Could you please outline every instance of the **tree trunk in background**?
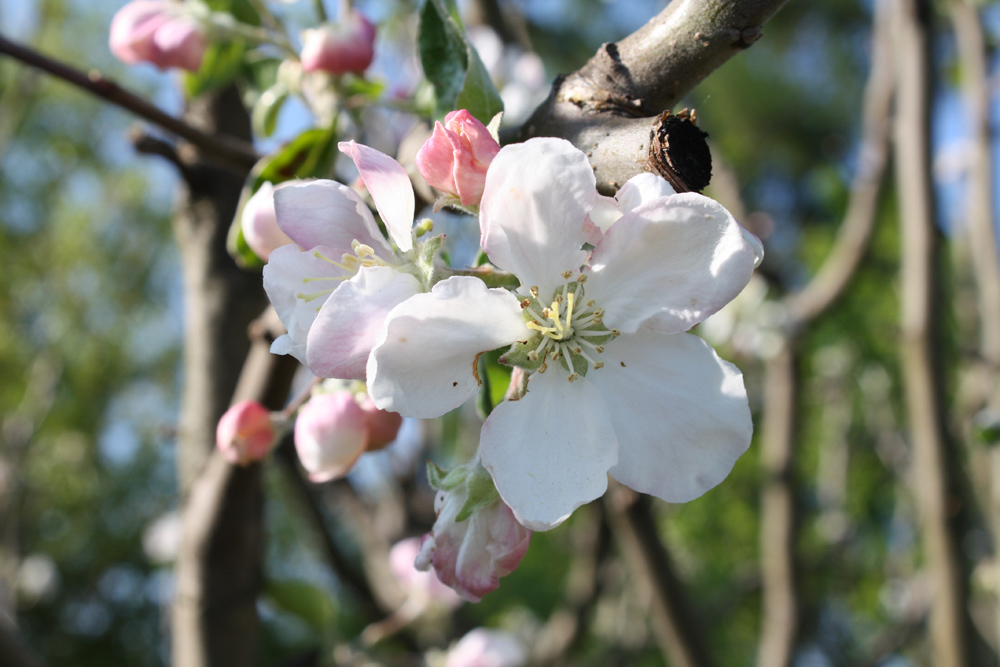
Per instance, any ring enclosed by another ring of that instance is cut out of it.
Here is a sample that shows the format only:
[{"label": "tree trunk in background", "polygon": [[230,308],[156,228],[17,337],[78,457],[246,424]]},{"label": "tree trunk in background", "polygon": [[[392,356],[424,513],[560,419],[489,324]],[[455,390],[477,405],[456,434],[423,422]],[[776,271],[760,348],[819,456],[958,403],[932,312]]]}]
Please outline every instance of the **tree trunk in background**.
[{"label": "tree trunk in background", "polygon": [[[266,304],[259,274],[239,269],[226,251],[226,236],[236,211],[244,177],[197,161],[182,172],[184,180],[175,218],[175,230],[183,266],[185,334],[183,392],[177,455],[179,483],[183,500],[184,536],[176,567],[176,588],[172,619],[173,664],[186,667],[258,664],[256,599],[260,584],[263,502],[260,465],[234,469],[219,457],[213,457],[216,423],[230,403],[251,344],[246,329]],[[196,99],[187,114],[187,121],[207,131],[224,133],[250,140],[250,122],[234,87]]]}]

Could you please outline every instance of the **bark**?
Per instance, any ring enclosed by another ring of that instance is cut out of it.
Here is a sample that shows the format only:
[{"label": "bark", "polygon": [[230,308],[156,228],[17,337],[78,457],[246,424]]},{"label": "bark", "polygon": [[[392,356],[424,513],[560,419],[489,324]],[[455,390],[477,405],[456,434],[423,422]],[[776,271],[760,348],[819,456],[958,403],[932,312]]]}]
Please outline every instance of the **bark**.
[{"label": "bark", "polygon": [[698,83],[732,56],[747,48],[761,36],[763,24],[784,4],[785,0],[675,0],[643,27],[618,43],[605,43],[582,69],[556,80],[548,98],[520,130],[520,141],[535,136],[552,136],[565,138],[587,153],[597,175],[598,189],[605,193],[613,192],[631,177],[644,171],[657,171],[665,161],[653,139],[662,129],[661,112],[669,109]]},{"label": "bark", "polygon": [[[176,568],[176,591],[172,619],[173,664],[194,667],[256,664],[258,625],[256,599],[260,584],[263,502],[260,465],[238,468],[229,465],[214,449],[216,421],[230,404],[250,348],[248,325],[266,304],[259,275],[240,270],[226,252],[225,242],[245,177],[199,161],[183,171],[184,185],[175,220],[175,231],[181,255],[185,302],[185,342],[183,391],[178,444],[178,472],[183,501],[183,541]],[[198,99],[187,114],[188,121],[209,133],[224,132],[249,140],[249,119],[234,88]],[[275,374],[248,369],[247,375],[267,380]],[[257,393],[264,400],[265,388]]]},{"label": "bark", "polygon": [[969,665],[972,634],[966,611],[968,598],[967,581],[960,555],[957,520],[960,502],[955,485],[955,448],[946,429],[944,386],[937,323],[943,320],[940,261],[941,237],[935,223],[931,175],[930,118],[931,90],[930,36],[931,6],[926,0],[900,0],[897,30],[897,96],[895,132],[896,173],[902,228],[902,290],[901,345],[903,381],[913,455],[914,490],[919,508],[926,565],[931,581],[933,601],[930,616],[930,633],[935,665],[942,667]]}]

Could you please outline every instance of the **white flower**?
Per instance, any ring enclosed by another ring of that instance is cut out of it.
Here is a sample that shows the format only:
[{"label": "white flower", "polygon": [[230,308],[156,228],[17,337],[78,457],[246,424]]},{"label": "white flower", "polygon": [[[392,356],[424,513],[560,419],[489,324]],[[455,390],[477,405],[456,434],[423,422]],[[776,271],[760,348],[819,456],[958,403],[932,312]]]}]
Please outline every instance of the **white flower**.
[{"label": "white flower", "polygon": [[354,160],[397,250],[382,235],[370,211],[358,195],[346,186],[328,179],[291,184],[275,190],[274,199],[278,225],[297,244],[274,249],[264,270],[264,288],[288,333],[277,338],[271,348],[275,354],[292,354],[321,378],[363,379],[368,356],[376,333],[381,328],[386,314],[397,304],[424,289],[420,280],[407,270],[413,259],[412,227],[414,211],[414,196],[407,174],[395,160],[375,150],[352,141],[341,143],[339,148]]},{"label": "white flower", "polygon": [[525,646],[516,636],[509,633],[480,627],[469,632],[449,651],[445,663],[445,667],[522,667],[527,664],[529,655]]},{"label": "white flower", "polygon": [[[482,352],[511,344],[506,361],[532,371],[524,397],[498,405],[483,426],[480,452],[502,498],[526,527],[544,531],[564,521],[576,507],[604,494],[608,473],[631,488],[674,502],[691,501],[723,480],[750,443],[752,425],[741,373],[698,337],[683,333],[729,302],[749,282],[756,256],[733,217],[715,201],[693,193],[663,195],[667,188],[642,176],[615,203],[622,215],[595,237],[590,213],[598,200],[593,172],[584,154],[562,139],[535,139],[502,149],[490,167],[480,210],[483,248],[495,266],[513,272],[522,282],[516,293],[486,288],[473,277],[455,276],[397,306],[387,318],[368,362],[368,390],[376,405],[408,416],[429,417],[445,413],[476,393],[475,357]],[[583,249],[588,239],[597,240],[592,252]]]}]

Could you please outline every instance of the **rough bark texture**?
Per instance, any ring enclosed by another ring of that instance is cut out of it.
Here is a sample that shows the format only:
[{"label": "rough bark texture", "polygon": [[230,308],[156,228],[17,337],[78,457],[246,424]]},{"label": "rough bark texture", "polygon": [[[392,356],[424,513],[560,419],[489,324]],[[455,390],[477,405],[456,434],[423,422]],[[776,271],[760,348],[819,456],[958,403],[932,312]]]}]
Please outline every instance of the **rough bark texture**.
[{"label": "rough bark texture", "polygon": [[556,81],[548,98],[521,128],[520,140],[535,136],[552,136],[565,138],[587,153],[595,169],[599,190],[606,193],[613,192],[632,176],[657,167],[664,162],[651,138],[658,134],[664,122],[658,115],[674,105],[697,84],[729,58],[748,47],[761,36],[763,24],[784,4],[785,0],[766,0],[737,2],[717,0],[675,0],[642,28],[618,43],[605,43],[590,61],[579,70]]},{"label": "rough bark texture", "polygon": [[967,581],[960,555],[957,520],[961,501],[954,484],[956,451],[946,429],[943,395],[944,391],[938,325],[943,319],[940,261],[941,236],[935,224],[930,155],[930,110],[931,92],[930,35],[931,7],[927,0],[899,0],[897,35],[898,72],[895,138],[896,168],[902,226],[902,290],[901,345],[904,388],[913,453],[914,491],[919,508],[925,557],[933,591],[930,628],[935,666],[946,667],[969,665],[972,634],[967,615]]},{"label": "rough bark texture", "polygon": [[[234,468],[214,452],[216,422],[230,404],[250,347],[247,326],[266,304],[258,275],[240,270],[226,252],[224,239],[237,208],[243,177],[197,161],[183,171],[184,185],[174,225],[183,267],[185,306],[185,347],[183,392],[178,445],[179,480],[184,500],[183,542],[176,567],[176,592],[172,620],[173,665],[188,667],[256,664],[258,624],[256,598],[260,581],[263,503],[260,467]],[[210,132],[227,132],[245,140],[250,138],[249,119],[234,88],[198,99],[188,113],[188,121]]]}]

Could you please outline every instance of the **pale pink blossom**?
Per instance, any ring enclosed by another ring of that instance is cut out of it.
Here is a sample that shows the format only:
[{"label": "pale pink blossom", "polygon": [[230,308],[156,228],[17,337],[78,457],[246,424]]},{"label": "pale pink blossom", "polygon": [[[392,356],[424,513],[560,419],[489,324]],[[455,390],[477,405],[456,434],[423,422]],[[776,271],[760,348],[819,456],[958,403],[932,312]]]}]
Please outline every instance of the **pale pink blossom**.
[{"label": "pale pink blossom", "polygon": [[376,29],[362,14],[352,11],[341,22],[324,24],[318,28],[305,30],[303,34],[303,46],[300,58],[303,72],[324,71],[336,75],[348,73],[363,73],[373,61]]},{"label": "pale pink blossom", "polygon": [[615,205],[622,214],[600,233],[592,252],[584,248],[592,231],[585,226],[598,198],[593,171],[585,155],[565,140],[541,138],[503,148],[490,166],[480,207],[482,246],[494,265],[517,275],[522,285],[514,292],[486,288],[475,277],[453,276],[398,306],[387,319],[368,362],[368,391],[376,405],[409,416],[434,417],[458,406],[478,391],[473,362],[479,353],[511,345],[502,360],[531,372],[524,397],[498,405],[483,425],[479,453],[500,494],[523,525],[536,530],[552,529],[579,507],[605,493],[608,474],[631,488],[673,502],[691,501],[722,481],[751,442],[752,424],[742,374],[701,339],[685,332],[725,305],[745,287],[754,269],[755,251],[732,216],[715,201],[694,193],[670,194],[663,184],[634,182],[635,205],[621,196]]},{"label": "pale pink blossom", "polygon": [[507,632],[479,627],[470,631],[448,652],[445,662],[445,667],[523,667],[528,661],[528,651],[524,644],[515,636]]},{"label": "pale pink blossom", "polygon": [[262,261],[267,262],[271,252],[281,246],[293,243],[292,239],[285,234],[278,225],[274,204],[274,186],[269,182],[264,182],[245,204],[241,215],[241,227],[245,241],[250,248]]},{"label": "pale pink blossom", "polygon": [[276,434],[270,411],[257,401],[242,401],[229,408],[220,419],[217,426],[216,439],[217,446],[225,458],[233,464],[246,465],[263,459],[275,444]]},{"label": "pale pink blossom", "polygon": [[429,185],[457,198],[464,207],[479,206],[489,165],[501,147],[486,127],[466,110],[462,109],[447,113],[444,123],[436,122],[432,136],[425,142],[418,152],[415,159],[419,171]]},{"label": "pale pink blossom", "polygon": [[150,62],[161,69],[180,68],[196,72],[200,67],[206,47],[206,42],[202,26],[189,15],[185,14],[182,5],[164,0],[133,0],[120,9],[112,19],[109,42],[110,49],[117,58],[127,64],[134,64],[143,61]]},{"label": "pale pink blossom", "polygon": [[299,412],[295,425],[294,440],[300,462],[308,473],[311,481],[319,483],[342,477],[348,473],[367,446],[366,414],[350,391],[339,391],[332,393],[324,393],[312,396]]},{"label": "pale pink blossom", "polygon": [[387,314],[394,306],[426,288],[413,271],[408,271],[415,259],[412,231],[415,202],[413,191],[404,168],[388,156],[352,141],[341,143],[339,148],[353,159],[396,248],[383,236],[366,204],[350,187],[327,179],[289,184],[275,190],[274,197],[278,226],[298,245],[287,245],[272,252],[263,273],[265,290],[288,333],[276,339],[271,349],[276,354],[292,354],[321,378],[363,379],[370,350]]},{"label": "pale pink blossom", "polygon": [[[476,602],[499,586],[499,579],[514,571],[527,551],[532,532],[519,523],[510,509],[499,497],[477,458],[473,463],[453,471],[437,484],[438,492],[435,500],[436,520],[430,533],[425,537],[416,561],[417,568],[423,570],[433,567],[439,579],[466,600]],[[485,484],[474,481],[481,474]]]}]

